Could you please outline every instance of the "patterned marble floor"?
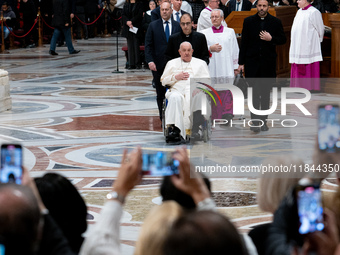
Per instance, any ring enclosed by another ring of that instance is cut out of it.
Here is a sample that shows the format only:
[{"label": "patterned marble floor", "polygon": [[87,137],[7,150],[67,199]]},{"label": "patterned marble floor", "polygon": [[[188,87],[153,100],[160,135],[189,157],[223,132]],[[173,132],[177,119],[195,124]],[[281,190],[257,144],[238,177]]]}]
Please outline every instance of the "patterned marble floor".
[{"label": "patterned marble floor", "polygon": [[[141,145],[145,151],[172,151],[174,147],[165,144],[156,110],[155,91],[151,86],[152,77],[149,70],[125,71],[125,55],[120,49],[125,43],[125,38],[119,38],[119,68],[124,73],[117,74],[111,72],[117,69],[116,63],[117,59],[115,38],[96,38],[85,41],[81,40],[75,42],[75,48],[82,51],[77,55],[68,55],[66,47],[57,48],[58,56],[48,56],[48,45],[33,49],[21,49],[11,50],[9,54],[0,54],[1,63],[0,68],[9,71],[13,107],[11,111],[0,113],[0,143],[15,141],[24,144],[24,162],[33,177],[39,176],[47,172],[58,172],[70,178],[80,191],[87,203],[89,212],[89,226],[95,222],[104,203],[104,198],[116,176],[123,149]],[[199,142],[189,147],[202,155],[214,154],[211,160],[215,163],[238,165],[259,165],[265,157],[290,153],[301,156],[307,163],[311,162],[316,131],[316,106],[323,102],[339,102],[340,96],[314,93],[307,107],[313,116],[305,116],[295,107],[288,108],[288,117],[298,120],[298,126],[294,128],[275,127],[266,132],[254,134],[242,126],[228,127],[217,127],[213,129],[212,138],[209,143]],[[256,203],[256,179],[249,176],[234,178],[216,178],[212,175],[212,187],[219,211],[229,216],[236,224],[242,232],[247,232],[252,226],[271,220],[271,215],[260,211]],[[132,254],[139,229],[147,212],[154,205],[160,203],[160,196],[158,190],[160,179],[155,177],[145,179],[131,194],[124,209],[121,237],[123,254]],[[330,179],[324,183],[324,192],[333,192],[337,187]],[[271,118],[281,119],[279,108]],[[249,119],[249,110],[244,117]]]}]

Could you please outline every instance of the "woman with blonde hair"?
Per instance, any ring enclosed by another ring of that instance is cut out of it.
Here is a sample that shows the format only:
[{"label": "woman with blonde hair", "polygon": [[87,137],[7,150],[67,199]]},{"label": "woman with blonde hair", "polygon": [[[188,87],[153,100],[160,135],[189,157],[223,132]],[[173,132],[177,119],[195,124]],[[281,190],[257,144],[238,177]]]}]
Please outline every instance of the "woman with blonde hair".
[{"label": "woman with blonde hair", "polygon": [[[293,170],[286,172],[282,171],[275,171],[271,172],[269,171],[264,174],[258,179],[257,192],[257,201],[260,209],[265,212],[274,213],[278,208],[282,200],[290,189],[295,186],[299,182],[301,175],[298,171],[294,172]],[[265,162],[261,166],[266,167],[273,169],[282,169],[286,167],[287,170],[292,166],[300,170],[299,166],[304,166],[303,160],[293,155],[280,155],[282,156],[272,157],[264,161]],[[272,223],[268,223],[255,226],[254,229],[249,232],[249,236],[251,237],[259,255],[266,254],[266,241],[268,234],[268,230],[271,224]]]},{"label": "woman with blonde hair", "polygon": [[163,246],[165,241],[174,222],[183,214],[183,210],[180,205],[173,201],[167,201],[162,204],[151,209],[151,210],[145,219],[139,235],[135,250],[135,255],[163,255]]}]

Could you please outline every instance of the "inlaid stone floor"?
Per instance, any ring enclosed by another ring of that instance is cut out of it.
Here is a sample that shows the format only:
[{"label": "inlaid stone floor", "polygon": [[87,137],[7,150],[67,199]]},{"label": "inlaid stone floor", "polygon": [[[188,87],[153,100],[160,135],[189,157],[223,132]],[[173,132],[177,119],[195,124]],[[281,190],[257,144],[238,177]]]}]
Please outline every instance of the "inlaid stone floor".
[{"label": "inlaid stone floor", "polygon": [[[85,41],[81,40],[75,42],[75,48],[82,51],[77,55],[68,55],[66,47],[57,48],[58,56],[48,56],[48,45],[33,49],[20,49],[10,50],[10,54],[0,54],[1,63],[0,68],[9,72],[13,106],[12,110],[0,113],[0,142],[4,143],[13,141],[22,143],[24,147],[24,162],[33,177],[39,176],[47,172],[57,172],[70,178],[80,191],[87,203],[89,216],[89,227],[95,222],[105,201],[104,197],[109,190],[116,176],[123,149],[141,145],[146,152],[159,151],[172,151],[174,147],[165,144],[156,108],[155,91],[151,86],[152,77],[150,70],[126,71],[124,54],[120,49],[125,42],[125,38],[119,38],[119,68],[123,73],[112,73],[116,68],[116,49],[115,38],[96,38]],[[210,155],[211,164],[250,165],[260,165],[266,157],[289,153],[301,156],[307,163],[311,163],[316,129],[316,107],[320,102],[339,102],[339,95],[314,94],[306,106],[313,116],[305,116],[296,108],[292,107],[288,109],[287,119],[296,119],[299,125],[294,128],[286,128],[278,125],[266,132],[254,134],[242,126],[228,127],[217,126],[212,132],[212,140],[208,143],[198,142],[187,147],[201,156]],[[230,178],[219,178],[211,176],[213,196],[217,203],[218,210],[231,218],[242,232],[248,232],[254,225],[269,221],[272,215],[260,211],[256,202],[256,178],[252,175]],[[158,190],[161,179],[154,177],[145,179],[131,193],[124,208],[121,236],[123,254],[132,254],[139,229],[148,210],[161,201]],[[324,191],[331,193],[337,188],[332,179],[324,183]],[[282,119],[279,106],[272,118]],[[249,110],[244,116],[249,119]],[[221,176],[228,177],[228,173]]]}]

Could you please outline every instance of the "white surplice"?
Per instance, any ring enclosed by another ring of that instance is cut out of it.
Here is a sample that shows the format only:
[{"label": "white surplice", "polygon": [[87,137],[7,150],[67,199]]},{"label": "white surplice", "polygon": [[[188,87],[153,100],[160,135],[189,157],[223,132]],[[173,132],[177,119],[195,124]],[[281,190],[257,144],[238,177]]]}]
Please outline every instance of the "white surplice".
[{"label": "white surplice", "polygon": [[235,33],[233,29],[227,27],[223,27],[223,33],[214,33],[211,27],[200,32],[205,35],[208,44],[208,48],[213,45],[218,43],[222,46],[222,50],[219,52],[211,52],[212,56],[209,60],[209,66],[210,75],[213,79],[213,83],[225,83],[229,81],[233,82],[234,76],[234,69],[238,69],[238,61],[239,49]]},{"label": "white surplice", "polygon": [[[166,93],[166,98],[168,99],[168,103],[165,114],[165,121],[166,125],[173,124],[180,129],[182,137],[185,139],[186,135],[186,130],[191,130],[191,113],[202,109],[202,97],[206,95],[202,92],[197,93],[195,96],[191,97],[190,78],[198,79],[202,78],[202,82],[207,82],[204,78],[210,79],[209,70],[205,61],[192,57],[191,62],[185,62],[179,57],[168,62],[161,78],[162,85],[171,87]],[[190,75],[188,80],[176,80],[175,76],[182,72],[186,72]]]},{"label": "white surplice", "polygon": [[[212,9],[208,6],[201,11],[197,24],[197,32],[200,32],[205,29],[213,27],[212,26],[211,17],[211,13]],[[227,27],[227,25],[225,21],[223,19],[222,24],[225,27]]]},{"label": "white surplice", "polygon": [[323,60],[321,50],[321,43],[323,39],[324,33],[324,26],[321,14],[319,10],[312,6],[305,10],[299,9],[294,19],[291,31],[291,41],[289,55],[289,63],[304,64],[309,64]]}]

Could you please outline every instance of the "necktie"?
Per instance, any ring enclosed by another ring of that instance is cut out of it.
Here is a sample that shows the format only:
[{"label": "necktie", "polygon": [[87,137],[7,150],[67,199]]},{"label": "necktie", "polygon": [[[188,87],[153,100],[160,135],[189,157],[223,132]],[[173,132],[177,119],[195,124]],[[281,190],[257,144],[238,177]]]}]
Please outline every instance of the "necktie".
[{"label": "necktie", "polygon": [[169,26],[169,22],[167,21],[165,21],[166,24],[165,29],[165,33],[167,42],[168,42],[170,34]]},{"label": "necktie", "polygon": [[176,21],[179,22],[180,22],[179,13],[180,12],[176,12]]},{"label": "necktie", "polygon": [[236,12],[237,11],[239,11],[240,2],[237,2]]}]

